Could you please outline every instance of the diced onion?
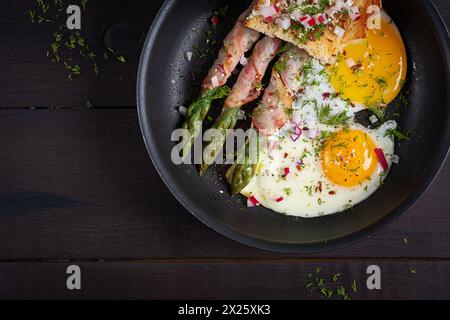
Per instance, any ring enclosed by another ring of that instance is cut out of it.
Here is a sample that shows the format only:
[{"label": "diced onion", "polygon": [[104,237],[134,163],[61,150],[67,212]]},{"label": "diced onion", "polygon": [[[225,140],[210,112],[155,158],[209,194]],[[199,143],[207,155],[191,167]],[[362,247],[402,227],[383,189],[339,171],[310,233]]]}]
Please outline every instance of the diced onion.
[{"label": "diced onion", "polygon": [[293,141],[294,142],[296,142],[300,137],[300,135],[294,134],[293,135],[292,133],[291,138]]}]

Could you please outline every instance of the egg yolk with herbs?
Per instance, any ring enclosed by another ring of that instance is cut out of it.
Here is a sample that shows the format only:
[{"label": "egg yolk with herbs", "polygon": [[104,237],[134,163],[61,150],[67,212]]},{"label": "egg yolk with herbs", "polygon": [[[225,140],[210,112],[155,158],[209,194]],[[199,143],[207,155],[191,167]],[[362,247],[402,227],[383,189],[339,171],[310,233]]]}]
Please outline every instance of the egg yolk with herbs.
[{"label": "egg yolk with herbs", "polygon": [[377,168],[377,160],[375,152],[376,145],[371,138],[365,133],[359,130],[341,130],[326,140],[321,153],[321,161],[323,170],[325,175],[329,180],[338,185],[348,187],[355,186],[369,179]]},{"label": "egg yolk with herbs", "polygon": [[393,101],[400,91],[403,83],[406,77],[407,69],[407,59],[405,47],[401,36],[396,26],[390,18],[383,14],[381,21],[381,29],[367,30],[367,35],[366,39],[351,43],[345,47],[343,52],[339,57],[336,63],[330,67],[330,81],[335,90],[340,93],[343,97],[357,103],[365,104],[368,107],[383,104],[388,104]]}]

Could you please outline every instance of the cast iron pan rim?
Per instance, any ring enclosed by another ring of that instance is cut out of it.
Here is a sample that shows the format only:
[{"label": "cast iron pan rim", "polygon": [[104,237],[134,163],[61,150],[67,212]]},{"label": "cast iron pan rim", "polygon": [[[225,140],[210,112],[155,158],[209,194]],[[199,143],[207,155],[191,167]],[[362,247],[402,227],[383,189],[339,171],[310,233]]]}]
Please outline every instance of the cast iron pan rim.
[{"label": "cast iron pan rim", "polygon": [[[283,253],[301,253],[305,254],[329,251],[346,247],[372,237],[390,225],[400,216],[411,208],[426,192],[440,171],[449,152],[450,146],[450,112],[448,112],[444,131],[445,131],[440,147],[423,178],[414,192],[408,196],[407,200],[383,218],[370,225],[345,236],[325,242],[303,243],[283,243],[255,237],[236,230],[228,224],[220,223],[212,217],[205,213],[181,193],[177,193],[172,186],[172,179],[165,174],[167,170],[158,154],[156,149],[151,142],[158,138],[153,135],[148,122],[148,115],[146,89],[149,73],[152,53],[158,46],[154,45],[160,28],[168,13],[174,4],[176,0],[166,0],[154,21],[147,37],[141,57],[138,74],[137,91],[138,117],[143,138],[150,157],[157,171],[170,191],[179,202],[198,219],[221,234],[238,242],[261,249]],[[448,31],[434,4],[427,0],[419,0],[431,21],[436,33],[445,63],[446,77],[447,84],[450,84],[450,44]],[[448,85],[446,93],[448,103],[450,96],[450,88]]]}]

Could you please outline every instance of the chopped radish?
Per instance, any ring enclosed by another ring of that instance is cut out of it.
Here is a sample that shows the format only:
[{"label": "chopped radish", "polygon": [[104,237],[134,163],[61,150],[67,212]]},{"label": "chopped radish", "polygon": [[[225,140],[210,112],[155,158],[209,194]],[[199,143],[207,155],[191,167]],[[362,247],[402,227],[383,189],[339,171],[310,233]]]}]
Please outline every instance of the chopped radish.
[{"label": "chopped radish", "polygon": [[213,76],[211,79],[211,82],[214,88],[216,88],[220,86],[219,80],[217,76]]},{"label": "chopped radish", "polygon": [[267,19],[267,18],[272,17],[277,14],[277,11],[275,7],[273,6],[269,6],[271,7],[264,7],[259,10],[259,12],[263,17]]},{"label": "chopped radish", "polygon": [[178,108],[178,112],[182,115],[185,116],[187,111],[187,108],[183,106],[179,106]]},{"label": "chopped radish", "polygon": [[325,22],[325,20],[326,20],[324,15],[320,14],[318,14],[314,16],[315,21],[317,24],[321,24]]},{"label": "chopped radish", "polygon": [[211,23],[215,26],[217,26],[219,23],[219,17],[216,15],[214,15],[211,20]]},{"label": "chopped radish", "polygon": [[291,19],[288,17],[286,15],[275,20],[275,23],[280,26],[283,30],[288,30],[290,28],[291,24]]},{"label": "chopped radish", "polygon": [[302,14],[300,10],[296,10],[290,14],[290,17],[292,20],[299,21],[302,16]]},{"label": "chopped radish", "polygon": [[275,2],[272,6],[276,12],[277,13],[281,12],[280,11],[280,10]]},{"label": "chopped radish", "polygon": [[384,171],[387,171],[389,167],[387,160],[384,153],[382,149],[378,148],[374,150],[378,159],[378,160]]},{"label": "chopped radish", "polygon": [[369,119],[372,124],[374,124],[378,122],[378,119],[376,115],[373,115],[369,117]]},{"label": "chopped radish", "polygon": [[255,196],[250,196],[247,200],[247,205],[250,207],[258,206],[260,203]]},{"label": "chopped radish", "polygon": [[345,34],[345,30],[342,28],[338,26],[336,26],[334,32],[338,37],[338,38],[342,39]]},{"label": "chopped radish", "polygon": [[306,16],[305,16],[301,18],[300,17],[300,21],[305,28],[308,29],[316,25],[316,21],[314,17]]},{"label": "chopped radish", "polygon": [[399,164],[400,162],[400,157],[396,155],[395,154],[392,158],[392,162],[395,164]]},{"label": "chopped radish", "polygon": [[290,171],[289,167],[285,167],[287,168],[284,168],[283,173],[283,177],[286,177],[290,172]]}]

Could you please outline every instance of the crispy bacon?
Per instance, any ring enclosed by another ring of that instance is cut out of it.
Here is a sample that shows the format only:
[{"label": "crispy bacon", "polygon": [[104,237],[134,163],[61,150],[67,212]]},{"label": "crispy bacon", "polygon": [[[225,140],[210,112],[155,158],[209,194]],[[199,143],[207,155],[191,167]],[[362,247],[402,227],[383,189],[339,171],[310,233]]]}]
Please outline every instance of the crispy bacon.
[{"label": "crispy bacon", "polygon": [[273,135],[277,129],[282,127],[289,119],[286,109],[292,108],[292,101],[280,76],[275,70],[272,70],[271,80],[269,85],[264,92],[263,98],[259,106],[253,111],[253,125],[258,129],[261,134],[268,136]]},{"label": "crispy bacon", "polygon": [[262,91],[261,85],[261,81],[266,71],[269,64],[275,56],[283,41],[266,36],[256,44],[252,54],[247,63],[244,67],[239,76],[237,81],[233,87],[231,94],[228,97],[225,102],[225,108],[231,108],[240,107],[248,103],[257,99],[260,95]]},{"label": "crispy bacon", "polygon": [[219,82],[219,86],[223,86],[226,82],[244,54],[251,49],[260,37],[260,33],[256,31],[246,28],[242,23],[252,10],[254,4],[252,4],[239,18],[236,24],[232,30],[227,36],[224,41],[224,45],[220,51],[217,59],[214,63],[203,82],[202,87],[203,92],[213,89],[212,78],[216,76]]},{"label": "crispy bacon", "polygon": [[289,50],[285,52],[281,58],[286,60],[286,67],[281,70],[280,75],[290,95],[293,96],[297,92],[301,91],[302,89],[300,81],[298,81],[300,73],[305,62],[308,58],[308,54],[304,51],[295,46],[289,45]]},{"label": "crispy bacon", "polygon": [[272,70],[272,74],[269,86],[265,90],[261,103],[253,112],[253,125],[258,129],[261,134],[268,136],[273,135],[276,131],[284,126],[289,120],[289,115],[287,111],[292,108],[292,97],[299,89],[298,75],[306,59],[307,55],[302,51],[293,47],[281,56],[279,61],[286,59],[285,63],[286,67],[279,74],[276,70]]}]

